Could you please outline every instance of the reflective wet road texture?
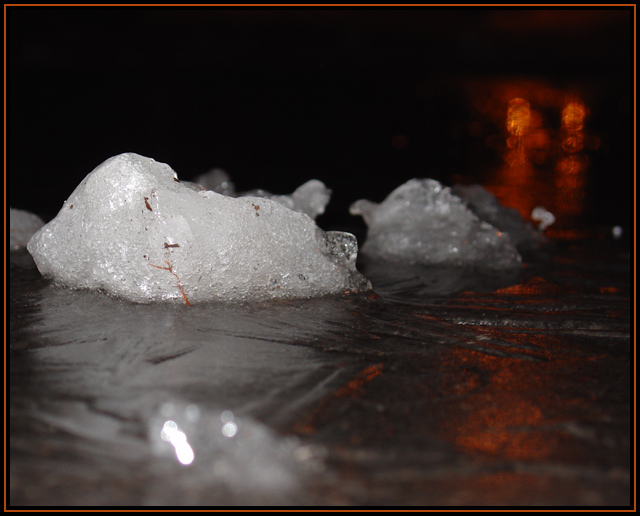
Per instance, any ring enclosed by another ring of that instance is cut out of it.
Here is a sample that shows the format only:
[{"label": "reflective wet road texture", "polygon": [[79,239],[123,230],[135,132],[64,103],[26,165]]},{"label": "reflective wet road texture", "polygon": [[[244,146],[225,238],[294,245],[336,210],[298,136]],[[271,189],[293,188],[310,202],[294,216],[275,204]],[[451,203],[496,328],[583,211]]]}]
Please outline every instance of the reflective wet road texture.
[{"label": "reflective wet road texture", "polygon": [[252,304],[134,305],[99,293],[56,288],[42,279],[27,252],[12,253],[10,266],[9,427],[9,505],[117,505],[488,506],[625,506],[631,504],[631,436],[630,243],[601,232],[583,240],[558,240],[514,275],[438,270],[370,270],[376,293]]}]

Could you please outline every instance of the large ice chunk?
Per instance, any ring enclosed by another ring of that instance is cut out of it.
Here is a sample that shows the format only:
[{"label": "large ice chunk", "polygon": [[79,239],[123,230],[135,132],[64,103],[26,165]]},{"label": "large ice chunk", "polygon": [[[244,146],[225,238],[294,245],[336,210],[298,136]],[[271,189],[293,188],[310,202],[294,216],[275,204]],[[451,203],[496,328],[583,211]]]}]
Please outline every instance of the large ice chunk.
[{"label": "large ice chunk", "polygon": [[323,214],[331,196],[331,192],[322,181],[314,179],[308,181],[299,187],[291,195],[278,195],[263,189],[254,189],[246,192],[236,193],[235,186],[228,173],[219,168],[215,168],[209,172],[196,177],[194,182],[204,188],[232,197],[243,196],[261,197],[275,201],[290,209],[307,215],[315,220],[319,215]]},{"label": "large ice chunk", "polygon": [[457,185],[451,188],[451,192],[462,199],[469,208],[481,219],[496,227],[503,233],[507,233],[520,252],[532,251],[545,242],[544,236],[531,224],[525,221],[517,210],[501,205],[497,198],[490,192],[480,185]]},{"label": "large ice chunk", "polygon": [[36,215],[27,211],[18,209],[10,208],[10,250],[16,250],[25,247],[27,243],[34,233],[40,229],[44,225],[44,221]]},{"label": "large ice chunk", "polygon": [[450,189],[431,179],[413,179],[395,189],[380,205],[366,200],[356,201],[350,208],[351,214],[363,216],[368,226],[367,238],[362,248],[362,254],[370,259],[402,262],[406,264],[445,265],[469,265],[499,269],[514,267],[521,263],[521,257],[509,238],[491,225],[481,220],[467,208],[459,197],[452,195]]},{"label": "large ice chunk", "polygon": [[101,289],[136,302],[144,302],[177,299],[190,303],[217,299],[240,300],[291,297],[308,297],[368,289],[371,285],[354,267],[355,237],[351,234],[321,231],[308,216],[290,210],[271,200],[252,197],[232,198],[206,190],[196,190],[184,185],[169,166],[136,154],[128,153],[113,157],[101,164],[85,178],[66,201],[57,216],[34,235],[27,246],[42,274],[65,286]]}]

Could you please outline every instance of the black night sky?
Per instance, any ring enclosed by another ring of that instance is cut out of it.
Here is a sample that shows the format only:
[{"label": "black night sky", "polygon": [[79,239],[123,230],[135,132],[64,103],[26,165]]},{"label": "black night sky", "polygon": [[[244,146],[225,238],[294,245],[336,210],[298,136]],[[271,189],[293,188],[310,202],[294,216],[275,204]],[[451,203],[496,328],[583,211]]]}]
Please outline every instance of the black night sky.
[{"label": "black night sky", "polygon": [[309,178],[321,179],[335,192],[326,214],[317,222],[326,229],[350,219],[348,205],[361,197],[377,201],[411,177],[432,177],[450,185],[459,177],[479,181],[502,162],[500,153],[486,145],[494,128],[474,111],[473,84],[515,80],[535,80],[563,92],[578,85],[589,107],[588,131],[598,137],[597,149],[590,153],[592,203],[584,216],[589,222],[629,223],[632,178],[632,18],[630,9],[574,10],[430,8],[395,9],[311,8],[296,9],[202,8],[6,8],[7,68],[7,173],[10,205],[51,218],[82,178],[105,159],[123,152],[135,152],[169,164],[185,180],[219,166],[229,172],[240,191],[260,187],[276,193],[289,193]]}]

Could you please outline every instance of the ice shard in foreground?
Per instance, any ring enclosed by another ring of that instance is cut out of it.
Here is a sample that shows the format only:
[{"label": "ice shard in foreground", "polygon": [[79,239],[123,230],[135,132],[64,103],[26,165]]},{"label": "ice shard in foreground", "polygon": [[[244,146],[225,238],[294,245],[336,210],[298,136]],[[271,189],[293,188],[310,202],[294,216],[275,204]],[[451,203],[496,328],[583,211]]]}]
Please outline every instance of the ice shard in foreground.
[{"label": "ice shard in foreground", "polygon": [[431,179],[413,179],[395,189],[380,205],[364,199],[357,201],[349,208],[352,215],[362,215],[368,227],[367,238],[361,250],[363,256],[370,260],[382,260],[409,264],[471,266],[494,269],[512,268],[521,265],[521,257],[511,240],[493,226],[481,220],[467,208],[461,199],[451,193],[450,189]]},{"label": "ice shard in foreground", "polygon": [[290,210],[271,200],[253,197],[232,198],[211,191],[195,189],[183,184],[169,166],[133,153],[126,153],[111,158],[100,165],[85,178],[66,201],[57,216],[34,235],[27,246],[41,273],[58,284],[72,287],[100,289],[135,302],[145,302],[178,299],[188,304],[219,299],[233,301],[291,297],[309,297],[370,289],[370,284],[355,268],[357,245],[355,237],[347,233],[322,231],[308,216]]}]

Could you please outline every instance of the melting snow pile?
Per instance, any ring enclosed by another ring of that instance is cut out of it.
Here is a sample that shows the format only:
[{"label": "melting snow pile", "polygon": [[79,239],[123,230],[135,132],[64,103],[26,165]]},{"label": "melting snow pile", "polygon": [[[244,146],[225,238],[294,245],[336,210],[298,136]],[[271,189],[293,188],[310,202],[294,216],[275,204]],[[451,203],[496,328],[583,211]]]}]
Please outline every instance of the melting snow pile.
[{"label": "melting snow pile", "polygon": [[181,182],[169,166],[136,154],[128,153],[110,158],[88,175],[69,197],[56,217],[36,233],[27,245],[41,273],[59,284],[74,287],[100,289],[136,302],[143,302],[179,299],[188,304],[216,299],[235,300],[293,297],[309,297],[367,289],[371,285],[356,269],[357,241],[350,233],[321,231],[307,215],[294,212],[271,200],[254,197],[231,198],[208,190],[195,189]]},{"label": "melting snow pile", "polygon": [[16,250],[24,247],[35,232],[39,230],[44,225],[44,221],[34,214],[28,211],[10,208],[10,250]]},{"label": "melting snow pile", "polygon": [[364,199],[353,203],[349,211],[355,215],[362,215],[368,227],[367,237],[361,253],[369,259],[427,265],[470,265],[498,269],[520,266],[521,257],[508,236],[482,220],[466,207],[461,199],[451,193],[450,189],[431,179],[413,179],[395,189],[380,205]]},{"label": "melting snow pile", "polygon": [[261,197],[275,201],[290,209],[307,215],[315,220],[317,216],[323,214],[331,196],[331,191],[319,180],[311,180],[298,187],[291,195],[277,195],[262,189],[258,189],[236,194],[235,187],[228,174],[222,169],[216,168],[195,178],[195,183],[206,189],[232,197],[243,196]]}]

